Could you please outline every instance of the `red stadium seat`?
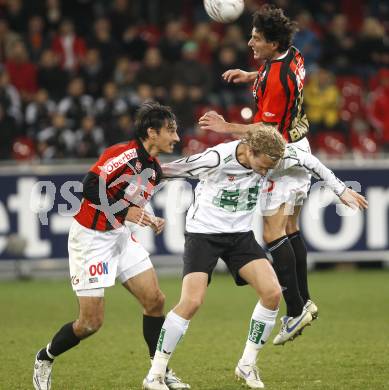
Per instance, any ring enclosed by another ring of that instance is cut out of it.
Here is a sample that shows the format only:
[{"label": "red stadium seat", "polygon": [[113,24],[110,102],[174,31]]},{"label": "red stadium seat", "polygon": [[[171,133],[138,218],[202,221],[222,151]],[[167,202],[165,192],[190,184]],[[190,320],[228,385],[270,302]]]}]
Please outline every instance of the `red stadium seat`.
[{"label": "red stadium seat", "polygon": [[358,114],[365,111],[364,96],[364,83],[362,79],[358,77],[354,76],[346,76],[342,77],[338,77],[336,82],[341,91],[342,99],[341,108],[340,106],[341,118],[342,120],[348,122],[350,121]]}]

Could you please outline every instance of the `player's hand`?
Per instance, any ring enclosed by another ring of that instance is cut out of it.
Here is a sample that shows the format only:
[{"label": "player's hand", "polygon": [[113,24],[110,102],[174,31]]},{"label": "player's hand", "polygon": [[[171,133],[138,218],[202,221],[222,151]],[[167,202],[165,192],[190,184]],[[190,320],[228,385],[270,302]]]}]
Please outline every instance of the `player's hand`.
[{"label": "player's hand", "polygon": [[341,202],[347,206],[353,209],[367,209],[368,205],[368,203],[365,197],[359,194],[353,190],[348,188],[346,188],[346,189],[340,197]]},{"label": "player's hand", "polygon": [[130,206],[128,210],[125,219],[130,222],[131,222],[143,227],[148,226],[152,227],[154,223],[154,217],[145,211],[144,209],[137,206]]},{"label": "player's hand", "polygon": [[229,131],[226,128],[226,122],[223,116],[214,111],[210,111],[206,113],[199,119],[199,125],[201,130],[210,130],[221,133],[225,133]]},{"label": "player's hand", "polygon": [[163,231],[165,224],[165,220],[162,218],[158,217],[154,217],[154,221],[152,226],[151,227],[157,236],[159,234]]},{"label": "player's hand", "polygon": [[253,81],[252,73],[248,72],[238,69],[230,69],[223,73],[222,76],[223,79],[228,82],[239,83],[247,83]]}]

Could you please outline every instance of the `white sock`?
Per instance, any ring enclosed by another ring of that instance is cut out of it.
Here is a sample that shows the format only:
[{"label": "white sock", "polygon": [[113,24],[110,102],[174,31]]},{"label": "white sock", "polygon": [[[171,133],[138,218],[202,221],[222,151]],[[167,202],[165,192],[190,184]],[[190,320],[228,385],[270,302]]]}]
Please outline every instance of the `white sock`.
[{"label": "white sock", "polygon": [[262,306],[260,302],[258,302],[254,309],[250,323],[249,333],[244,351],[241,360],[243,364],[255,364],[259,350],[260,350],[268,339],[275,324],[276,318],[278,313],[278,309],[272,310],[266,308]]},{"label": "white sock", "polygon": [[164,375],[170,358],[178,343],[186,332],[190,321],[181,317],[172,311],[170,311],[167,315],[163,325],[161,331],[157,346],[157,349],[153,359],[152,366],[150,370],[150,374],[155,375]]}]

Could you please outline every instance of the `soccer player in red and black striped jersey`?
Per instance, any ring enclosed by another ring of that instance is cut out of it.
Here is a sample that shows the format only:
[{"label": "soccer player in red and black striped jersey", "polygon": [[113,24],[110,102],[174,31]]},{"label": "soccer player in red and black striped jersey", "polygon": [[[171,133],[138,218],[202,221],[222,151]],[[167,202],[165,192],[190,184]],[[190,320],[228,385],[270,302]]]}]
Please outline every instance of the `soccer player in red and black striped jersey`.
[{"label": "soccer player in red and black striped jersey", "polygon": [[[226,122],[222,116],[213,111],[206,113],[199,121],[201,129],[242,134],[250,130],[254,130],[259,122],[276,125],[288,143],[293,143],[301,149],[310,153],[309,143],[306,137],[309,126],[303,107],[303,90],[305,74],[304,60],[300,52],[292,44],[292,38],[297,28],[296,24],[283,14],[282,9],[265,4],[253,17],[252,34],[248,44],[260,66],[257,71],[249,72],[238,69],[227,70],[222,76],[227,82],[240,83],[253,83],[253,94],[257,110],[252,124],[245,125]],[[284,289],[283,293],[287,306],[287,315],[281,318],[283,328],[273,341],[276,345],[284,343],[291,338],[288,330],[303,319],[312,321],[318,314],[317,306],[310,300],[307,277],[307,251],[298,227],[298,219],[303,202],[309,190],[311,177],[307,171],[303,168],[294,170],[288,176],[278,177],[269,175],[269,186],[261,204],[264,217],[264,239],[273,258],[273,264],[281,285]]]},{"label": "soccer player in red and black striped jersey", "polygon": [[[68,246],[71,283],[79,301],[79,315],[77,319],[66,324],[56,333],[50,343],[37,353],[34,369],[33,383],[36,390],[51,389],[51,372],[54,359],[97,331],[102,326],[104,314],[104,289],[115,284],[116,277],[130,293],[135,296],[143,307],[143,331],[145,340],[149,348],[150,358],[154,356],[160,331],[165,318],[163,314],[164,296],[159,287],[157,276],[147,252],[135,238],[129,227],[125,225],[125,220],[143,226],[149,226],[158,234],[163,230],[164,220],[147,213],[144,208],[157,189],[162,173],[157,157],[160,152],[172,153],[175,144],[179,141],[175,116],[169,108],[155,103],[146,103],[138,110],[135,125],[135,138],[126,143],[118,144],[107,148],[91,168],[84,179],[83,198],[80,210],[75,216],[69,234]],[[189,386],[176,377],[172,370],[167,370],[165,377],[160,380],[170,388],[188,390]]]}]

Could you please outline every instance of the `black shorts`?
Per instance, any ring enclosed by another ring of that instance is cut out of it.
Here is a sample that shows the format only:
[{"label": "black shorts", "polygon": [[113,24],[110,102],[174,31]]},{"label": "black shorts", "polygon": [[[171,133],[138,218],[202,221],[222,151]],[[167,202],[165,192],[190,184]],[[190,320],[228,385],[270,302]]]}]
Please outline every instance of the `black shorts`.
[{"label": "black shorts", "polygon": [[265,252],[256,240],[252,231],[240,233],[227,233],[213,234],[193,233],[185,232],[184,263],[183,276],[195,272],[204,272],[208,274],[208,283],[210,283],[212,274],[219,258],[223,260],[231,273],[237,285],[247,285],[246,281],[240,277],[239,271],[243,266],[256,259],[267,259]]}]

